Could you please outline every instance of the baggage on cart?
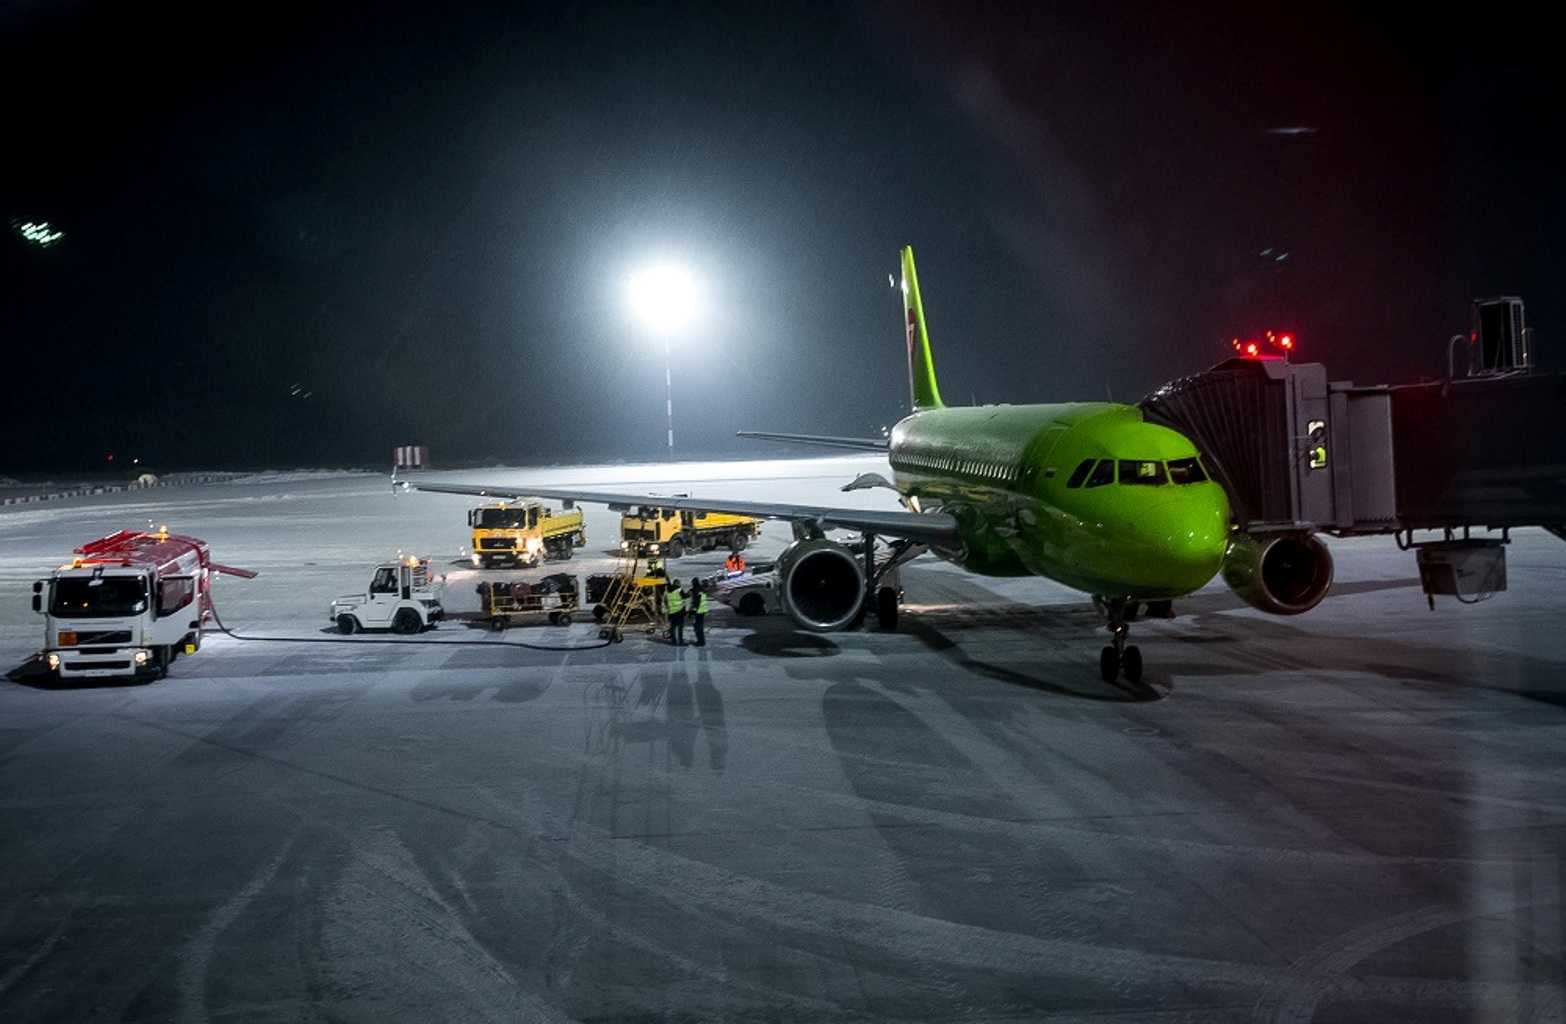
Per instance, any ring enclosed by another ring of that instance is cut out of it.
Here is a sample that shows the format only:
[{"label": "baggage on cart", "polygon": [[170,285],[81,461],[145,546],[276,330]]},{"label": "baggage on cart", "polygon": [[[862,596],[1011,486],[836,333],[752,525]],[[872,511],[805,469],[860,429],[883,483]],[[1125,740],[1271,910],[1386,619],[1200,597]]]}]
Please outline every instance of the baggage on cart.
[{"label": "baggage on cart", "polygon": [[512,626],[546,620],[553,625],[562,626],[570,623],[574,614],[581,606],[579,580],[575,575],[559,573],[534,581],[482,582],[477,586],[483,617],[493,631],[500,631]]}]

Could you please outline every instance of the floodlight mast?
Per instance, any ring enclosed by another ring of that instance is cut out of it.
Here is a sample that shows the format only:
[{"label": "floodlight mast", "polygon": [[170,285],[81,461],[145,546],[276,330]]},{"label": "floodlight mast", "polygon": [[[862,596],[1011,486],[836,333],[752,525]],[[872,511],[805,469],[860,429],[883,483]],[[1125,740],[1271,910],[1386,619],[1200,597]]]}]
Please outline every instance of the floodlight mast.
[{"label": "floodlight mast", "polygon": [[690,325],[699,312],[699,297],[693,278],[682,266],[661,264],[638,271],[632,275],[629,285],[629,296],[633,311],[645,328],[662,339],[665,367],[667,459],[674,460],[674,434],[672,408],[672,363],[671,334]]}]

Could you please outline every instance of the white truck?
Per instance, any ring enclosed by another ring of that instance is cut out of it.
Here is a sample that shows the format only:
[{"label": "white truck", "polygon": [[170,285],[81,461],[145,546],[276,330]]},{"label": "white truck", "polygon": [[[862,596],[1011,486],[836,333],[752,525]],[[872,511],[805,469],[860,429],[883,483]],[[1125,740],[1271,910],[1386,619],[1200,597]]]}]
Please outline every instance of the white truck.
[{"label": "white truck", "polygon": [[407,557],[376,566],[366,593],[342,596],[330,603],[329,618],[343,635],[369,629],[388,629],[399,634],[414,634],[431,627],[445,616],[440,597],[441,586],[431,578],[428,559]]},{"label": "white truck", "polygon": [[45,645],[41,655],[48,669],[62,679],[127,676],[161,678],[179,653],[193,654],[200,646],[202,625],[212,618],[210,588],[213,574],[220,572],[250,578],[256,573],[212,563],[207,543],[196,538],[170,534],[165,526],[154,532],[122,530],[78,547],[71,562],[58,567],[48,579],[33,583],[32,607],[45,617]]}]

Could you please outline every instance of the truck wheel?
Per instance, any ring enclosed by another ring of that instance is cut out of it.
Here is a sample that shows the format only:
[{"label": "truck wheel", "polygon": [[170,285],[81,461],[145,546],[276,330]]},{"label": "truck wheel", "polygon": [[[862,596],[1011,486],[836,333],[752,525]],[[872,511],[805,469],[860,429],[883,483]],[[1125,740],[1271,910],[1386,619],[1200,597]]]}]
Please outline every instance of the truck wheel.
[{"label": "truck wheel", "polygon": [[897,628],[899,613],[899,605],[896,588],[888,587],[882,587],[876,593],[876,611],[880,625],[883,630],[891,631]]},{"label": "truck wheel", "polygon": [[562,560],[570,560],[573,556],[573,547],[569,540],[558,545],[556,552],[558,558]]},{"label": "truck wheel", "polygon": [[680,559],[685,553],[685,546],[682,540],[677,538],[671,541],[668,548],[668,554],[671,559]]},{"label": "truck wheel", "polygon": [[494,616],[489,621],[489,627],[491,631],[500,632],[506,629],[507,625],[507,619],[503,616]]},{"label": "truck wheel", "polygon": [[392,631],[401,634],[414,634],[420,631],[422,624],[420,617],[417,612],[409,608],[403,608],[396,613],[392,622]]},{"label": "truck wheel", "polygon": [[337,631],[341,634],[347,635],[356,632],[357,623],[354,617],[345,613],[337,616],[336,623]]},{"label": "truck wheel", "polygon": [[571,624],[573,620],[573,614],[569,611],[562,611],[558,613],[558,625],[563,627]]},{"label": "truck wheel", "polygon": [[608,611],[606,606],[600,603],[595,605],[592,610],[592,615],[595,622],[600,623],[604,622],[607,617]]},{"label": "truck wheel", "polygon": [[730,540],[730,547],[732,551],[738,551],[742,550],[747,546],[748,538],[744,532],[739,531],[735,531]]},{"label": "truck wheel", "polygon": [[765,610],[765,602],[763,597],[758,593],[745,594],[738,604],[737,609],[740,614],[747,616],[757,616],[763,614]]}]

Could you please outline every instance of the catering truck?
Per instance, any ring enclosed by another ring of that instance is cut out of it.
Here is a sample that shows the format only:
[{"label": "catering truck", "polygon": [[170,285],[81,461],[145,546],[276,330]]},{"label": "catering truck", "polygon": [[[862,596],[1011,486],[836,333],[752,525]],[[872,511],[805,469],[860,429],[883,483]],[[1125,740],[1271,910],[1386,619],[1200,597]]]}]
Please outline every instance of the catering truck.
[{"label": "catering truck", "polygon": [[123,676],[149,678],[163,677],[179,653],[193,654],[200,647],[202,624],[212,618],[210,590],[214,572],[252,578],[256,573],[213,563],[208,545],[201,539],[169,533],[165,526],[155,531],[122,530],[78,547],[71,561],[58,567],[48,579],[33,583],[32,607],[45,617],[44,663],[62,679]]}]

